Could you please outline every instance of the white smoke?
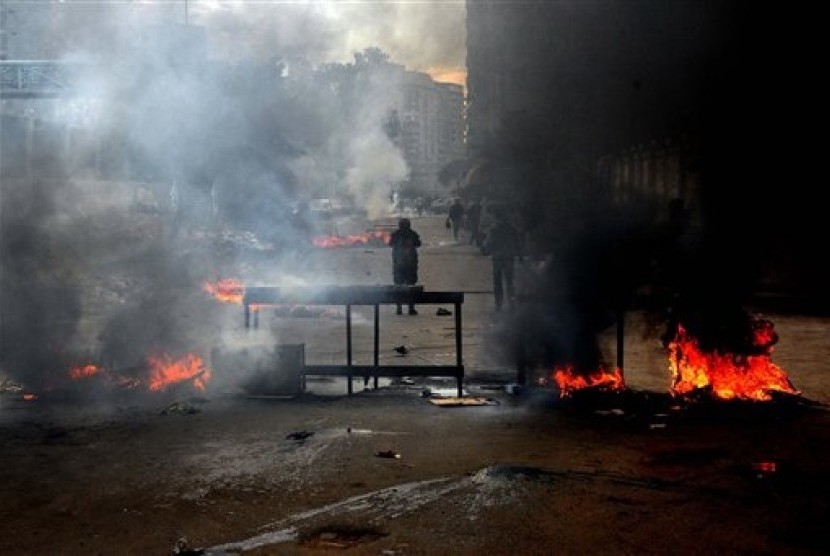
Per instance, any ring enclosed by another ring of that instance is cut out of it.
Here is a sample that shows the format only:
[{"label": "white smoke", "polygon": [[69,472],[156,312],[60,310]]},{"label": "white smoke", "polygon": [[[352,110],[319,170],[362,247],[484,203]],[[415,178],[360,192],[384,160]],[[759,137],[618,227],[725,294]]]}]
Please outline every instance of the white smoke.
[{"label": "white smoke", "polygon": [[[99,357],[114,370],[129,368],[149,353],[201,351],[226,330],[223,318],[199,288],[206,275],[229,262],[213,260],[214,252],[195,250],[189,242],[205,214],[165,218],[163,225],[112,233],[130,201],[142,199],[146,192],[133,184],[153,189],[157,205],[141,207],[173,211],[167,198],[174,187],[183,207],[189,198],[219,200],[227,214],[268,241],[297,243],[298,233],[289,220],[291,201],[332,185],[348,193],[373,217],[387,204],[390,185],[405,178],[407,170],[402,154],[383,128],[391,107],[401,100],[392,93],[397,78],[381,75],[356,85],[350,97],[317,82],[326,64],[336,62],[347,75],[356,52],[375,45],[409,70],[463,65],[463,4],[406,6],[394,4],[343,5],[333,2],[294,4],[239,2],[68,2],[15,4],[16,43],[9,48],[11,58],[58,60],[77,64],[77,99],[53,101],[62,107],[37,114],[46,122],[37,133],[52,143],[38,145],[43,156],[24,167],[9,151],[3,157],[3,173],[21,181],[13,189],[7,180],[3,188],[2,264],[7,270],[2,274],[3,344],[0,372],[44,386],[65,375],[68,366]],[[271,275],[279,275],[280,256],[269,259]],[[74,155],[67,159],[65,144],[72,143]],[[448,41],[446,49],[439,48],[443,35]],[[136,242],[131,233],[144,234]]]}]

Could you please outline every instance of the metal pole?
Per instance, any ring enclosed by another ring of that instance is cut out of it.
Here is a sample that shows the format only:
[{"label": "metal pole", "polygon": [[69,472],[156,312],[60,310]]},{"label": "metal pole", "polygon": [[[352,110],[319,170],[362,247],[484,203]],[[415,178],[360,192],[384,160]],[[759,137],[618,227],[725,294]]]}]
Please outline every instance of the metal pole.
[{"label": "metal pole", "polygon": [[374,307],[374,363],[375,371],[373,383],[374,389],[378,389],[378,373],[377,375],[379,364],[379,304],[375,304]]},{"label": "metal pole", "polygon": [[623,308],[618,308],[617,313],[617,330],[616,335],[617,347],[616,351],[617,367],[620,371],[621,374],[624,378],[624,344],[625,312]]},{"label": "metal pole", "polygon": [[[462,373],[462,364],[463,360],[462,353],[462,327],[461,304],[460,302],[455,302],[455,329],[456,351],[456,364],[458,368],[458,372]],[[457,393],[459,398],[462,397],[462,388],[463,376],[459,374],[457,378]]]},{"label": "metal pole", "polygon": [[351,323],[351,304],[346,304],[346,325],[347,359],[347,377],[348,383],[347,390],[349,395],[353,394],[352,377],[352,346]]}]

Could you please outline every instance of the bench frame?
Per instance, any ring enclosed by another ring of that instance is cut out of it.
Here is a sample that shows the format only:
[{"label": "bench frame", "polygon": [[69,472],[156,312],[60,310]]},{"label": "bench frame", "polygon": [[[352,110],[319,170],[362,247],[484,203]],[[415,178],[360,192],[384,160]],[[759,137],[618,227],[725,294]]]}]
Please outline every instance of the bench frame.
[{"label": "bench frame", "polygon": [[[362,376],[366,385],[370,377],[374,378],[373,388],[378,389],[378,377],[431,376],[451,377],[456,379],[458,397],[462,397],[464,372],[462,352],[462,306],[464,299],[464,292],[429,292],[418,286],[342,286],[344,287],[310,288],[252,287],[246,289],[243,299],[244,320],[245,328],[259,327],[259,306],[286,304],[315,305],[343,305],[346,309],[346,365],[304,365],[302,370],[303,382],[306,376],[347,376],[347,394],[353,394],[352,378]],[[419,305],[440,304],[454,304],[456,365],[439,366],[413,365],[379,365],[379,330],[380,326],[379,307],[383,304]],[[353,359],[352,325],[351,306],[374,306],[374,334],[373,365],[354,365]]]}]

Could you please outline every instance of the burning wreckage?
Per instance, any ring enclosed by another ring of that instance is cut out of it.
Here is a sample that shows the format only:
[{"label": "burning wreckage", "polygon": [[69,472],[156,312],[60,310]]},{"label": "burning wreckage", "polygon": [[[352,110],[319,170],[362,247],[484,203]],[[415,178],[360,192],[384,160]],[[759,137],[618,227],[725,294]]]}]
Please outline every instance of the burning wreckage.
[{"label": "burning wreckage", "polygon": [[[704,401],[767,402],[785,400],[805,402],[785,371],[772,362],[773,348],[779,338],[771,320],[736,311],[721,310],[706,318],[684,306],[681,314],[673,314],[662,337],[669,385],[664,399],[651,392],[651,400],[662,399],[669,405]],[[629,402],[634,394],[626,383],[623,357],[625,338],[623,309],[616,312],[617,360],[615,365],[604,362],[595,344],[596,332],[614,323],[601,314],[606,306],[620,306],[617,300],[593,299],[606,288],[594,285],[574,291],[570,298],[548,296],[533,300],[536,308],[530,311],[519,310],[512,323],[519,330],[543,330],[541,345],[530,345],[539,340],[539,332],[519,340],[517,362],[519,388],[535,388],[551,390],[564,407],[600,405],[605,406]],[[75,390],[82,384],[119,392],[176,392],[202,394],[213,377],[210,362],[193,352],[147,354],[141,364],[128,368],[119,368],[89,361],[81,362],[66,370],[63,384],[45,384],[40,392],[27,392],[28,386],[4,383],[2,391],[29,401],[36,400],[51,390]],[[355,246],[386,245],[391,227],[379,223],[362,234],[318,236],[312,244],[323,249]],[[246,291],[245,283],[235,277],[203,282],[201,288],[212,300],[242,306]],[[320,316],[328,313],[322,310],[313,311],[304,306],[278,305],[275,310],[282,316]],[[533,315],[540,308],[553,308],[566,316],[559,321]],[[257,319],[260,307],[252,304],[250,308]],[[531,367],[535,376],[528,376]]]},{"label": "burning wreckage", "polygon": [[[677,232],[664,234],[656,242],[650,234],[637,232],[622,240],[598,235],[563,250],[556,267],[543,265],[531,289],[518,297],[515,311],[501,337],[513,337],[518,385],[553,392],[559,409],[620,414],[665,414],[667,409],[730,408],[739,411],[770,407],[815,407],[821,404],[804,398],[783,369],[771,360],[779,337],[772,320],[748,309],[747,297],[722,293],[712,286],[716,277],[701,280],[708,254],[699,246],[687,251],[680,250]],[[649,324],[645,337],[659,337],[667,378],[666,391],[635,391],[626,383],[625,364],[627,312],[641,314]],[[607,361],[608,345],[601,349],[600,338],[614,334],[616,362]],[[662,327],[662,334],[655,333],[655,327]]]},{"label": "burning wreckage", "polygon": [[[809,405],[813,403],[803,398],[784,370],[771,360],[778,337],[773,322],[760,316],[746,315],[730,336],[720,327],[717,339],[704,333],[696,335],[695,330],[705,330],[692,318],[688,324],[670,323],[663,337],[669,386],[667,392],[635,392],[626,385],[623,362],[624,336],[622,315],[617,323],[617,363],[613,365],[600,361],[598,354],[592,353],[590,366],[571,363],[543,365],[520,361],[518,371],[518,390],[534,388],[554,393],[560,408],[597,410],[610,407],[629,407],[622,412],[635,412],[647,397],[649,406],[662,405],[677,408],[707,403],[730,402],[757,404],[762,402],[787,401]],[[72,391],[81,385],[125,393],[177,392],[192,395],[204,393],[213,375],[209,363],[192,352],[177,356],[168,354],[148,355],[143,364],[129,369],[112,369],[93,363],[82,363],[67,370],[64,383],[47,386],[44,392],[30,392],[22,385],[6,380],[0,386],[0,392],[31,402],[36,401],[52,390]],[[246,294],[245,284],[235,277],[202,283],[202,290],[214,301],[241,306]],[[274,309],[282,316],[322,316],[326,311],[310,311],[304,306],[279,306]],[[256,317],[261,308],[253,304],[250,309]],[[657,413],[660,407],[651,407]]]}]

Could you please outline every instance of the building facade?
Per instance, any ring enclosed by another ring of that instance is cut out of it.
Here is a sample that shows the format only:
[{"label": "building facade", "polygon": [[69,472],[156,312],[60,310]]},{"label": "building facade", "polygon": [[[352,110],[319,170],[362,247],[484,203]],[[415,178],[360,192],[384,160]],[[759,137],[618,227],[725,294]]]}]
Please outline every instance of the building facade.
[{"label": "building facade", "polygon": [[464,105],[463,88],[459,85],[435,82],[429,75],[419,72],[405,71],[401,83],[400,105],[394,108],[400,116],[401,132],[399,145],[409,168],[407,188],[423,195],[434,195],[440,193],[438,174],[442,167],[452,161],[461,159],[465,156],[464,137]]},{"label": "building facade", "polygon": [[583,196],[595,197],[599,189],[612,185],[596,173],[600,159],[638,145],[696,133],[697,120],[707,101],[702,96],[709,53],[720,39],[717,3],[700,4],[673,1],[649,10],[644,4],[616,0],[526,3],[467,0],[468,142],[470,158],[498,159],[499,166],[510,166],[512,177],[499,177],[503,186],[524,189],[529,197],[552,196],[551,203],[571,205]]},{"label": "building facade", "polygon": [[[812,183],[818,144],[807,139],[798,126],[814,120],[823,111],[815,68],[820,66],[816,13],[746,3],[739,0],[635,2],[624,0],[588,0],[577,2],[540,2],[467,0],[468,140],[470,158],[488,160],[501,174],[490,179],[526,208],[525,216],[548,226],[537,235],[554,236],[563,230],[550,223],[572,221],[574,230],[598,229],[634,205],[646,205],[652,215],[673,198],[682,198],[701,221],[707,263],[730,268],[718,278],[728,277],[734,290],[747,286],[742,280],[763,265],[794,290],[817,292],[825,298],[827,272],[815,266],[815,243],[826,237]],[[762,194],[769,187],[781,194]]]}]

